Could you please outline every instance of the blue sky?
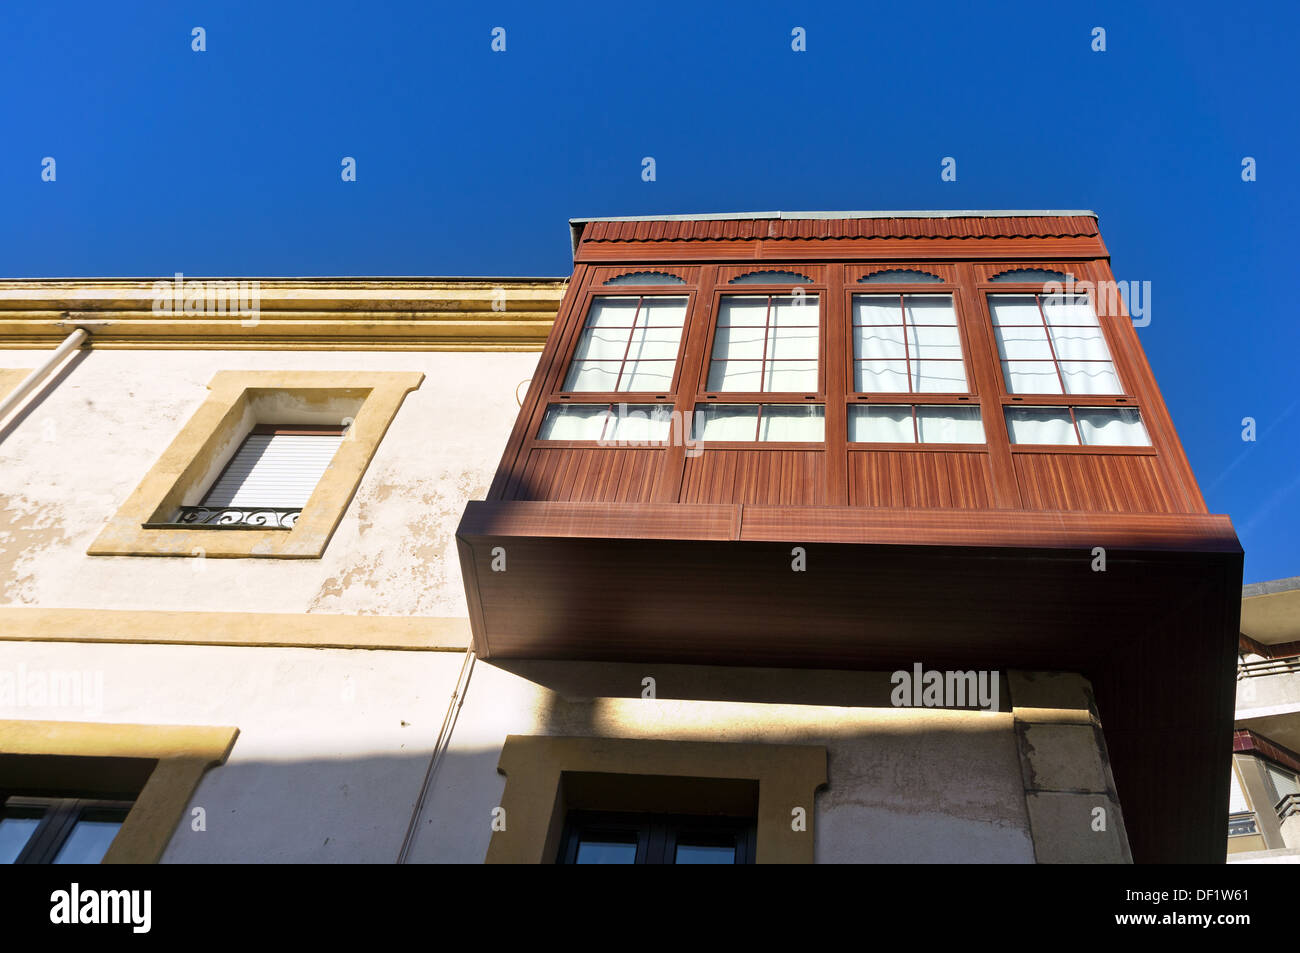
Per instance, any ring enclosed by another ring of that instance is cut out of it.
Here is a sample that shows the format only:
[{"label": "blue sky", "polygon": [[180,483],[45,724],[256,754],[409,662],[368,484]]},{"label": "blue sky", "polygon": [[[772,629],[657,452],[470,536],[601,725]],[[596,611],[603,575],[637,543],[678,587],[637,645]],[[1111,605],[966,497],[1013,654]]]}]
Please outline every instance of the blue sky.
[{"label": "blue sky", "polygon": [[[1230,514],[1246,549],[1247,582],[1300,574],[1300,403],[1296,322],[1280,291],[1295,273],[1299,138],[1295,119],[1297,6],[1265,3],[1231,10],[1209,4],[887,4],[466,4],[353,2],[126,2],[7,4],[0,16],[0,276],[312,275],[567,275],[570,265],[566,220],[572,216],[777,209],[1090,208],[1097,211],[1118,279],[1152,282],[1151,323],[1139,332],[1211,509]],[[957,158],[957,182],[940,182],[941,157]],[[357,182],[341,182],[341,157],[357,158]],[[1257,159],[1258,181],[1241,181],[1242,157]],[[57,181],[41,182],[42,157],[57,159]],[[641,181],[641,157],[656,158],[657,181]],[[806,28],[807,52],[791,51],[791,29]],[[191,51],[192,27],[206,29],[207,52]],[[491,29],[506,28],[506,52],[491,52]],[[1257,420],[1257,441],[1242,441],[1242,417]],[[1106,29],[1106,52],[1090,49],[1095,26]]]}]

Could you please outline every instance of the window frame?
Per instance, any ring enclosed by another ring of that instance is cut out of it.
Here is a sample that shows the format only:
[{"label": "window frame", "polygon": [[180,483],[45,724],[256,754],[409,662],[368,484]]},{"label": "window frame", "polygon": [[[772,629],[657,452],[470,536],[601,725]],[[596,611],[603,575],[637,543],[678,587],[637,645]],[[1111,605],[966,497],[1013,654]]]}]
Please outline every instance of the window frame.
[{"label": "window frame", "polygon": [[[933,266],[931,273],[941,277],[941,282],[886,282],[863,284],[846,274],[844,292],[845,337],[843,355],[846,389],[845,438],[848,451],[898,451],[944,453],[989,453],[988,425],[981,408],[981,397],[973,354],[970,320],[963,307],[960,279],[951,276],[952,265],[944,268]],[[907,295],[948,296],[953,306],[962,354],[962,363],[968,390],[964,392],[934,392],[904,391],[884,392],[858,391],[855,387],[856,360],[854,356],[854,298],[861,296],[881,297],[900,296],[900,300]],[[985,439],[979,443],[867,442],[849,440],[849,419],[852,407],[865,404],[909,406],[915,407],[933,405],[950,405],[975,408],[980,411],[980,420]],[[921,265],[905,265],[898,268],[920,270]]]},{"label": "window frame", "polygon": [[16,794],[8,794],[0,798],[0,810],[19,809],[41,809],[45,812],[22,849],[14,860],[13,864],[53,864],[75,829],[84,811],[107,810],[122,813],[119,830],[134,804],[134,800],[112,800],[90,797],[45,797]]},{"label": "window frame", "polygon": [[[1129,363],[1127,350],[1122,347],[1109,323],[1114,317],[1101,315],[1092,289],[1069,292],[1075,295],[1086,295],[1097,319],[1116,375],[1125,392],[1112,395],[1010,393],[1007,388],[992,313],[990,295],[1046,295],[1043,282],[992,282],[991,277],[1008,269],[1006,264],[985,264],[970,292],[977,298],[997,390],[995,395],[1001,417],[998,425],[1002,427],[1011,454],[1065,454],[1157,456],[1158,435],[1145,406],[1132,388],[1136,373]],[[1006,420],[1007,407],[1036,407],[1130,408],[1138,411],[1150,443],[1146,446],[1045,444],[1019,444],[1012,442]],[[1060,262],[1048,263],[1026,262],[1011,267],[1035,267],[1062,271]],[[1086,271],[1080,263],[1064,270],[1081,282]]]},{"label": "window frame", "polygon": [[614,831],[635,836],[637,847],[633,865],[674,865],[676,848],[685,834],[716,835],[720,840],[728,836],[733,842],[734,856],[733,865],[754,864],[757,823],[756,817],[737,817],[718,815],[644,812],[616,812],[575,809],[566,813],[556,864],[567,865],[577,864],[577,854],[586,832],[593,831]]},{"label": "window frame", "polygon": [[[209,394],[88,548],[87,555],[211,557],[320,558],[407,394],[421,385],[425,374],[417,371],[217,371],[208,386]],[[360,400],[346,437],[290,530],[258,528],[229,532],[159,523],[170,518],[188,495],[203,494],[212,483],[208,475],[223,452],[234,454],[244,437],[242,430],[251,401],[267,393],[285,393],[316,401],[336,399]]]}]

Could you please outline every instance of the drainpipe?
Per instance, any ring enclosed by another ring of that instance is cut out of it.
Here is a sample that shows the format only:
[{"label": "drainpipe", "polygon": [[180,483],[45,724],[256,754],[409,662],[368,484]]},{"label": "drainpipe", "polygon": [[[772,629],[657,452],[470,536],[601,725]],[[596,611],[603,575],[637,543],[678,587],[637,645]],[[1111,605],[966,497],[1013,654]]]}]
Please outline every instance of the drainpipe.
[{"label": "drainpipe", "polygon": [[0,402],[0,421],[4,418],[22,402],[70,352],[80,347],[90,336],[89,332],[80,326],[73,330],[44,362],[28,374],[19,385]]}]

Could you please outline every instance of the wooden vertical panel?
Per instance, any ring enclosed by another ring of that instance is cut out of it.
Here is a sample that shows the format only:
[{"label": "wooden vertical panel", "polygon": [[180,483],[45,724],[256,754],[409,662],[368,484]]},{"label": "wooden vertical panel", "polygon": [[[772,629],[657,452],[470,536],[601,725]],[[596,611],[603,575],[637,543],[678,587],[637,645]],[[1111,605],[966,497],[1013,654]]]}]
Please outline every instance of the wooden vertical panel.
[{"label": "wooden vertical panel", "polygon": [[[716,266],[706,266],[700,269],[698,288],[684,328],[685,341],[677,377],[677,392],[673,410],[681,422],[682,443],[690,439],[695,400],[700,384],[700,376],[708,354],[710,343],[707,339],[715,284],[718,270]],[[679,500],[687,457],[684,446],[676,445],[667,448],[660,463],[661,468],[654,491],[653,499],[658,502],[675,502]]]},{"label": "wooden vertical panel", "polygon": [[963,335],[963,349],[969,349],[967,365],[972,374],[971,388],[978,397],[989,453],[989,461],[993,483],[993,505],[998,508],[1019,508],[1021,504],[1001,403],[1002,385],[1001,371],[987,303],[977,289],[975,267],[964,262],[957,265],[960,288],[955,296]]},{"label": "wooden vertical panel", "polygon": [[828,266],[825,310],[825,338],[821,343],[822,360],[825,367],[825,410],[827,502],[835,506],[848,504],[847,420],[846,414],[850,361],[849,318],[844,265]]}]

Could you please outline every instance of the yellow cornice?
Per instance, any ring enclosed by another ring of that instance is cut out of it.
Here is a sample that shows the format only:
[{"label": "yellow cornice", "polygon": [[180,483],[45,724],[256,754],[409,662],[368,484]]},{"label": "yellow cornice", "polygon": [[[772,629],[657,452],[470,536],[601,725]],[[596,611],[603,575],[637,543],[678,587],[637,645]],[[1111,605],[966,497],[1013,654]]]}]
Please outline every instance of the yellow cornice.
[{"label": "yellow cornice", "polygon": [[[481,351],[537,351],[544,345],[567,285],[563,279],[465,279],[355,278],[245,279],[186,276],[184,280],[213,283],[256,282],[257,316],[219,312],[184,313],[184,286],[175,313],[155,308],[161,287],[174,287],[174,279],[0,279],[0,348],[49,348],[76,327],[83,326],[93,333],[93,348],[178,349],[258,349]],[[163,298],[165,310],[176,302]]]}]

